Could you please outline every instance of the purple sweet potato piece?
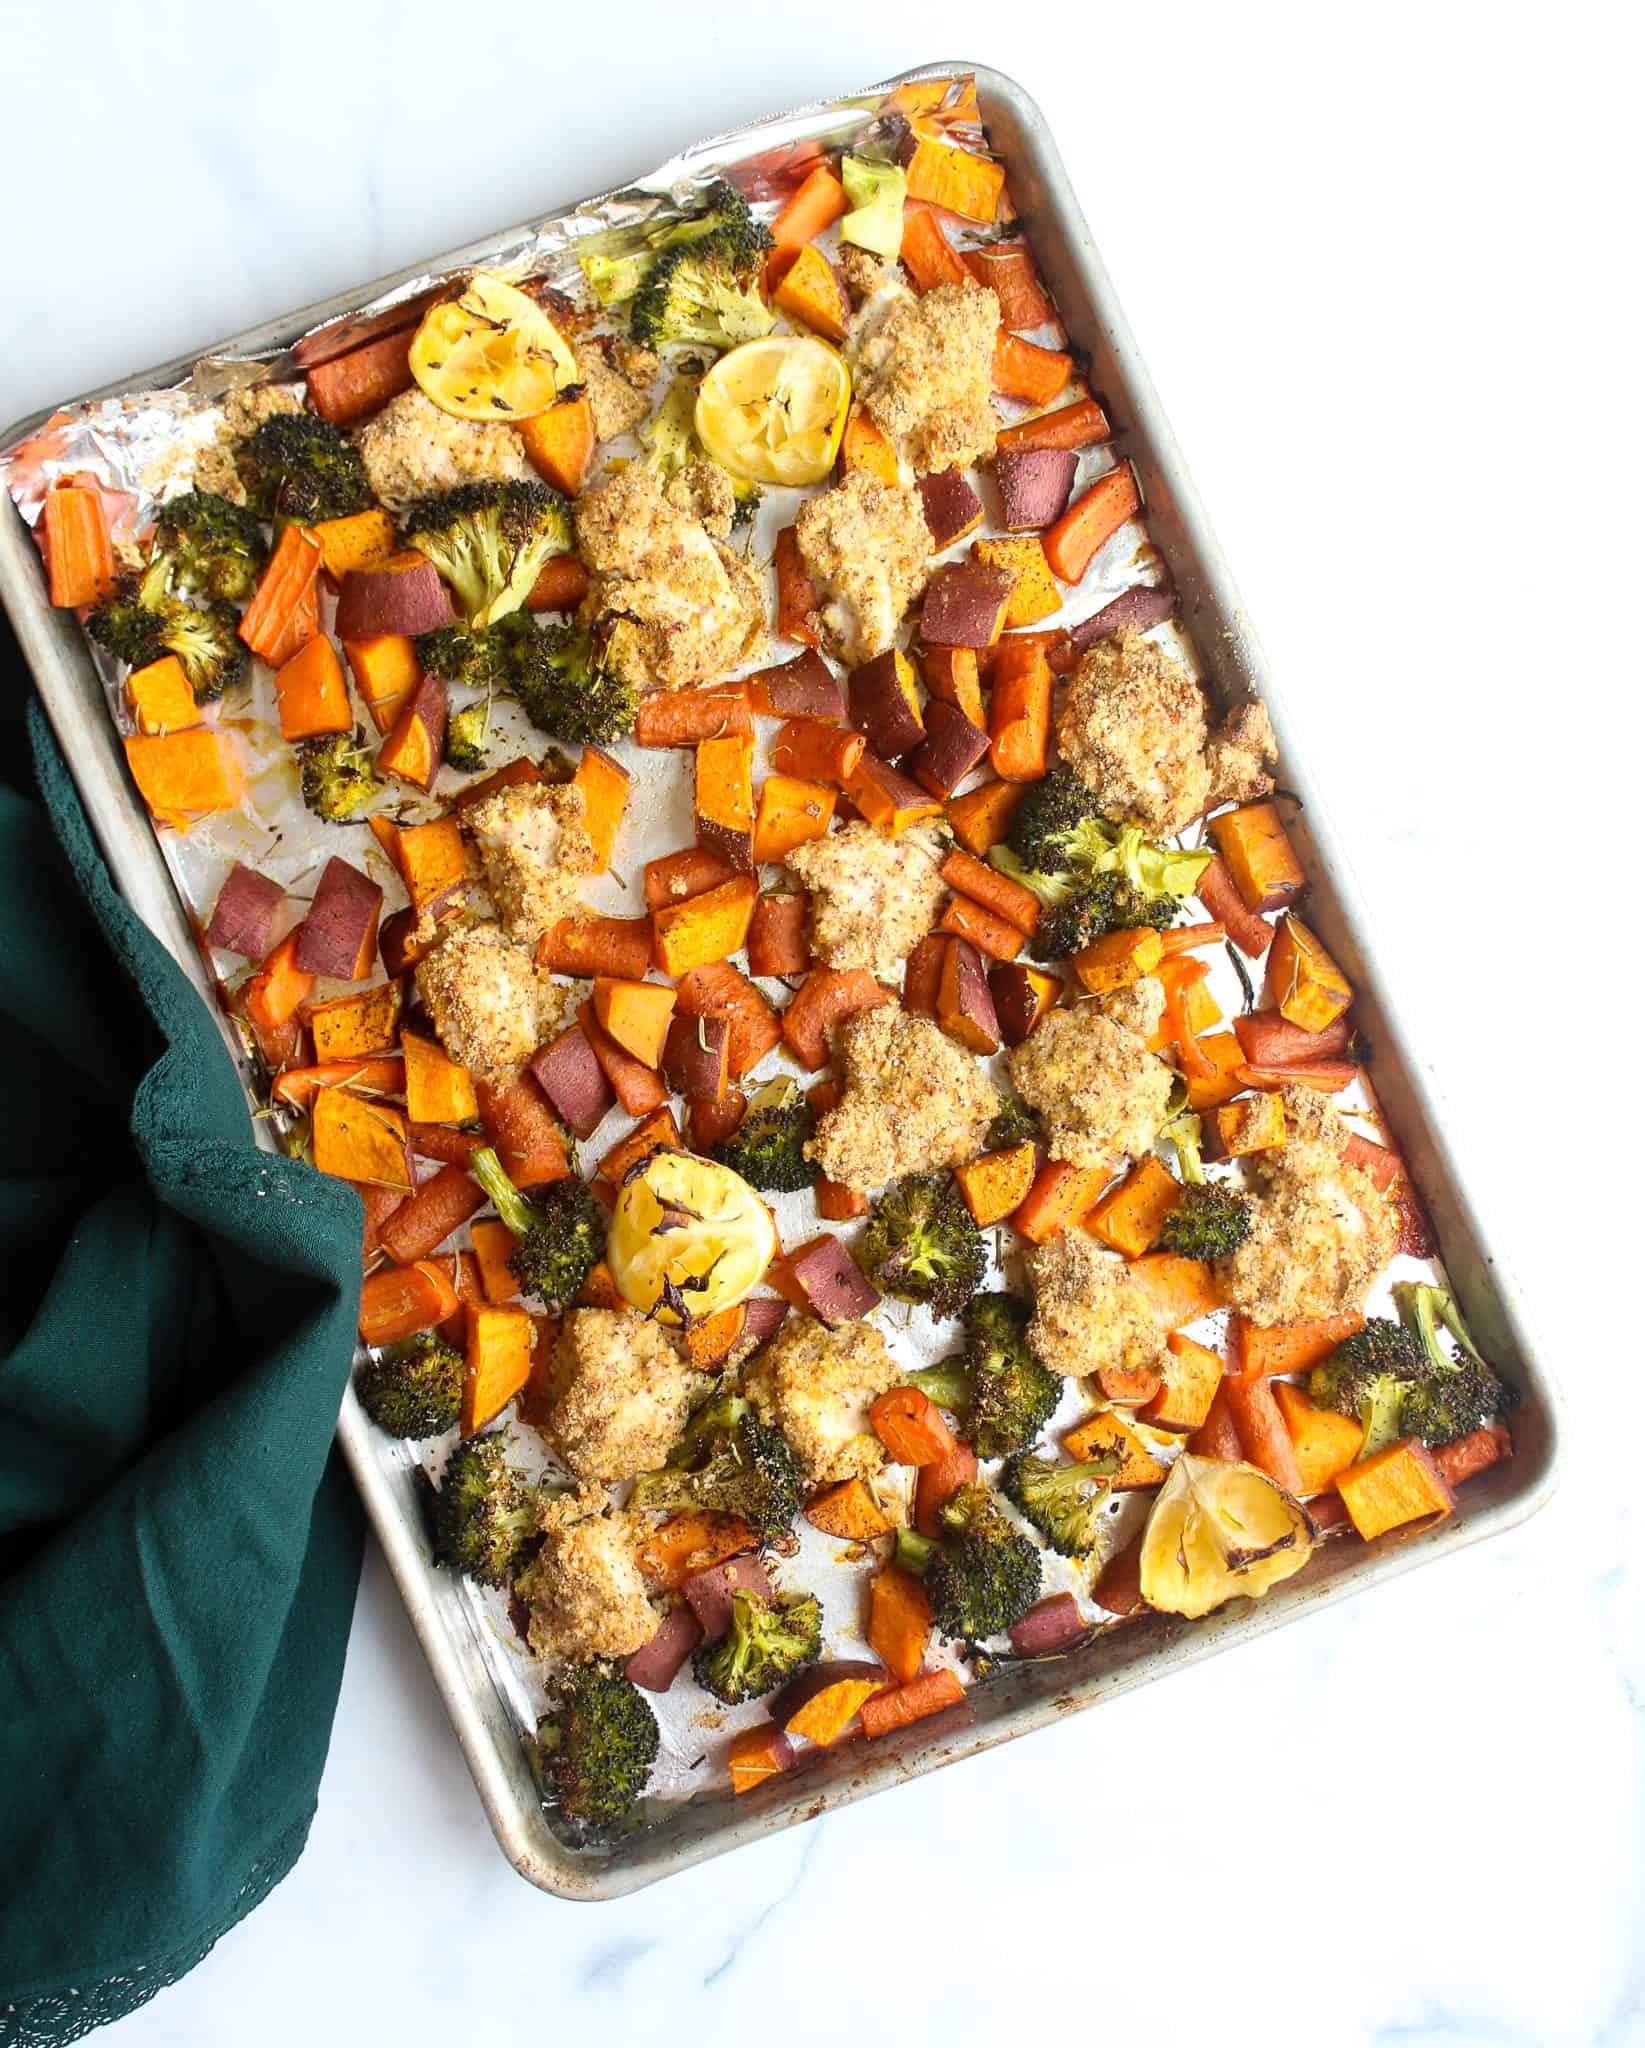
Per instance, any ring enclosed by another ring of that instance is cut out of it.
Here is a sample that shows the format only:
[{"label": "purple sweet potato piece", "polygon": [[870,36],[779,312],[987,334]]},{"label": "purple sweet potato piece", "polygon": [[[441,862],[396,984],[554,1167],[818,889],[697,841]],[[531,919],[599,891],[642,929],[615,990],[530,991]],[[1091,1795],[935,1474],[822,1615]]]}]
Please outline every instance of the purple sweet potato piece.
[{"label": "purple sweet potato piece", "polygon": [[693,1574],[683,1583],[684,1596],[707,1638],[716,1639],[726,1633],[732,1622],[732,1593],[736,1591],[751,1593],[763,1600],[771,1601],[773,1588],[758,1556],[744,1554]]},{"label": "purple sweet potato piece", "polygon": [[951,469],[923,477],[917,485],[925,521],[933,537],[933,552],[941,552],[976,529],[982,521],[985,510],[981,501],[960,469]]},{"label": "purple sweet potato piece", "polygon": [[1073,450],[1050,449],[1044,450],[1001,451],[995,459],[994,474],[1002,505],[1002,523],[1009,532],[1034,531],[1052,525],[1068,507],[1079,459]]},{"label": "purple sweet potato piece", "polygon": [[1004,962],[991,968],[988,975],[989,989],[1004,1042],[1009,1046],[1019,1045],[1030,1035],[1037,1012],[1037,1001],[1027,964],[1019,962]]},{"label": "purple sweet potato piece", "polygon": [[665,1693],[703,1636],[702,1626],[689,1607],[674,1607],[669,1613],[650,1640],[626,1660],[623,1671],[630,1682],[643,1689]]},{"label": "purple sweet potato piece", "polygon": [[384,635],[413,636],[455,623],[455,617],[444,585],[431,561],[393,570],[357,570],[346,573],[341,583],[334,628],[338,639],[368,638]]},{"label": "purple sweet potato piece", "polygon": [[724,1095],[727,1079],[730,1031],[728,1018],[676,1014],[671,1018],[665,1039],[662,1068],[667,1087],[690,1100],[718,1101]]},{"label": "purple sweet potato piece", "polygon": [[530,1068],[549,1101],[580,1141],[590,1137],[615,1102],[615,1095],[580,1025],[573,1025],[535,1055]]},{"label": "purple sweet potato piece", "polygon": [[323,871],[301,931],[295,963],[304,972],[349,981],[365,979],[371,972],[376,950],[377,926],[383,900],[382,888],[340,856],[332,856]]},{"label": "purple sweet potato piece", "polygon": [[1016,578],[973,559],[946,563],[937,570],[926,592],[919,622],[920,637],[925,643],[977,649],[990,646],[998,638]]},{"label": "purple sweet potato piece", "polygon": [[261,960],[269,950],[276,919],[286,893],[278,883],[237,862],[222,885],[206,934],[207,943],[214,948],[235,953],[248,960]]},{"label": "purple sweet potato piece", "polygon": [[746,679],[753,708],[758,714],[783,718],[810,717],[837,722],[845,716],[845,699],[840,680],[814,649],[808,649],[793,659],[757,672]]},{"label": "purple sweet potato piece", "polygon": [[769,1718],[783,1725],[813,1699],[836,1683],[859,1679],[875,1680],[888,1687],[894,1682],[888,1669],[876,1660],[836,1659],[813,1665],[771,1696],[768,1706]]},{"label": "purple sweet potato piece", "polygon": [[[957,1007],[952,1017],[941,1011],[938,1020],[942,1027],[980,1055],[991,1055],[1000,1046],[1001,1034],[996,1008],[979,949],[964,937],[954,937],[948,958],[953,962]],[[946,974],[941,987],[947,989]]]},{"label": "purple sweet potato piece", "polygon": [[1169,618],[1176,607],[1176,592],[1170,584],[1156,586],[1133,586],[1100,610],[1071,629],[1070,636],[1075,646],[1083,650],[1104,639],[1128,632],[1143,632]]},{"label": "purple sweet potato piece", "polygon": [[1074,1594],[1063,1592],[1039,1602],[1007,1630],[1014,1650],[1022,1656],[1046,1655],[1066,1648],[1090,1632]]},{"label": "purple sweet potato piece", "polygon": [[774,1296],[750,1297],[745,1305],[746,1313],[742,1339],[761,1345],[775,1334],[787,1316],[789,1304]]},{"label": "purple sweet potato piece", "polygon": [[874,752],[883,758],[896,758],[918,745],[925,732],[913,667],[906,653],[891,648],[851,673],[848,684],[849,722],[864,734]]},{"label": "purple sweet potato piece", "polygon": [[881,1296],[853,1260],[840,1239],[825,1233],[795,1254],[788,1262],[787,1274],[804,1295],[815,1317],[830,1327],[867,1316],[878,1304]]},{"label": "purple sweet potato piece", "polygon": [[926,738],[906,762],[915,779],[931,793],[948,798],[988,751],[989,735],[971,723],[959,709],[944,700],[932,698],[925,707]]}]

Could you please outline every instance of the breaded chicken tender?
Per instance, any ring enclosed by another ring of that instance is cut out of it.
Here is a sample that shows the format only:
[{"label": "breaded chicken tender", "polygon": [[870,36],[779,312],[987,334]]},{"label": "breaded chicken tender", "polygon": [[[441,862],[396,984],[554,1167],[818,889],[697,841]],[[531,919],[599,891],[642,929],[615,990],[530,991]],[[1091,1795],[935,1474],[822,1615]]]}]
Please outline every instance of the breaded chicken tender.
[{"label": "breaded chicken tender", "polygon": [[446,932],[414,969],[418,994],[448,1055],[480,1081],[510,1080],[559,1020],[565,1005],[565,993],[535,966],[531,952],[513,944],[496,924],[487,923]]},{"label": "breaded chicken tender", "polygon": [[855,244],[842,242],[839,250],[837,266],[853,303],[860,305],[885,286],[889,278],[889,267],[883,258]]},{"label": "breaded chicken tender", "polygon": [[652,1638],[659,1619],[649,1603],[647,1583],[635,1558],[630,1528],[625,1518],[609,1512],[609,1501],[602,1487],[584,1484],[575,1495],[545,1500],[537,1513],[546,1541],[516,1581],[516,1590],[528,1607],[527,1640],[532,1656],[577,1662],[629,1656]]},{"label": "breaded chicken tender", "polygon": [[573,783],[506,785],[468,811],[465,821],[474,839],[485,880],[500,921],[510,940],[532,947],[552,925],[576,909],[581,878],[596,871],[596,854],[586,828],[583,792]]},{"label": "breaded chicken tender", "polygon": [[1174,836],[1213,804],[1262,796],[1274,786],[1267,769],[1276,751],[1265,708],[1255,702],[1238,708],[1214,738],[1210,732],[1207,700],[1197,681],[1157,642],[1132,633],[1095,644],[1085,655],[1071,680],[1057,735],[1064,760],[1094,794],[1103,813],[1117,823],[1135,825],[1152,836]]},{"label": "breaded chicken tender", "polygon": [[[266,419],[281,414],[297,414],[305,410],[305,393],[302,385],[266,381],[238,388],[223,398],[221,423],[214,442],[196,452],[168,448],[142,471],[143,488],[157,499],[169,496],[172,483],[218,494],[237,504],[246,503],[246,491],[235,460],[237,448]],[[146,563],[146,551],[139,551],[134,561],[122,565],[136,568]]]},{"label": "breaded chicken tender", "polygon": [[838,1105],[823,1115],[806,1150],[829,1178],[863,1195],[903,1176],[959,1165],[977,1156],[1002,1099],[974,1057],[926,1018],[909,1015],[894,1003],[852,1015],[835,1038],[844,1089]]},{"label": "breaded chicken tender", "polygon": [[1150,1150],[1165,1117],[1173,1079],[1170,1069],[1148,1050],[1139,1036],[1091,1004],[1052,1010],[1029,1037],[1008,1056],[1013,1086],[1041,1116],[1052,1157],[1092,1171],[1112,1170]]},{"label": "breaded chicken tender", "polygon": [[1106,993],[1095,1000],[1097,1009],[1111,1021],[1146,1041],[1152,1037],[1163,1019],[1165,1006],[1165,988],[1158,975],[1144,975],[1132,984]]},{"label": "breaded chicken tender", "polygon": [[669,478],[664,494],[667,502],[678,511],[701,522],[712,537],[722,538],[731,532],[736,506],[734,487],[728,473],[716,463],[705,460],[689,464]]},{"label": "breaded chicken tender", "polygon": [[[595,437],[603,442],[636,428],[649,411],[648,386],[656,374],[659,359],[651,355],[649,377],[630,376],[625,369],[615,368],[597,339],[587,338],[578,342],[574,349],[578,375],[590,404]],[[636,352],[637,362],[650,352]]]},{"label": "breaded chicken tender", "polygon": [[1067,1377],[1156,1369],[1163,1350],[1165,1334],[1157,1305],[1124,1259],[1103,1249],[1087,1230],[1072,1229],[1058,1235],[1032,1253],[1028,1270],[1034,1292],[1035,1314],[1028,1331],[1029,1346],[1046,1367]]},{"label": "breaded chicken tender", "polygon": [[918,476],[972,464],[994,455],[999,425],[992,398],[992,360],[1000,325],[999,301],[993,290],[943,284],[894,307],[864,343],[859,356],[858,393],[873,421],[902,448]]},{"label": "breaded chicken tender", "polygon": [[1247,1162],[1256,1195],[1249,1238],[1237,1251],[1216,1264],[1217,1278],[1230,1305],[1261,1326],[1314,1320],[1360,1310],[1372,1285],[1392,1260],[1398,1244],[1398,1218],[1393,1206],[1364,1172],[1341,1157],[1350,1131],[1329,1101],[1317,1091],[1293,1084],[1281,1090],[1289,1132],[1284,1146],[1250,1155]]},{"label": "breaded chicken tender", "polygon": [[759,582],[740,555],[713,537],[699,518],[671,503],[655,474],[634,464],[585,493],[576,506],[578,545],[593,580],[584,615],[586,622],[609,621],[605,658],[611,669],[638,688],[682,688],[717,677],[755,654],[765,635],[765,606]]},{"label": "breaded chicken tender", "polygon": [[891,646],[899,624],[928,581],[933,540],[916,490],[886,483],[863,470],[853,470],[831,489],[801,504],[794,524],[796,543],[808,574],[820,590],[816,625],[829,652],[853,666],[865,662]]},{"label": "breaded chicken tender", "polygon": [[466,483],[508,481],[532,475],[521,438],[512,426],[460,419],[441,410],[418,388],[400,394],[356,431],[354,438],[374,493],[389,510],[402,511],[421,498],[442,494]]},{"label": "breaded chicken tender", "polygon": [[860,1320],[832,1329],[810,1317],[790,1316],[757,1356],[744,1375],[744,1390],[762,1420],[782,1430],[809,1485],[872,1477],[883,1464],[884,1451],[869,1425],[868,1410],[874,1399],[898,1381],[901,1372],[877,1328]]},{"label": "breaded chicken tender", "polygon": [[889,979],[920,938],[930,931],[947,890],[929,845],[915,833],[894,838],[861,820],[790,850],[784,860],[812,893],[810,936],[812,953],[825,964],[838,969],[864,968],[880,979]]},{"label": "breaded chicken tender", "polygon": [[682,1434],[693,1397],[704,1384],[678,1348],[658,1326],[640,1317],[601,1309],[573,1309],[562,1320],[553,1368],[557,1397],[549,1415],[546,1434],[568,1469],[580,1480],[616,1482],[662,1465]]}]

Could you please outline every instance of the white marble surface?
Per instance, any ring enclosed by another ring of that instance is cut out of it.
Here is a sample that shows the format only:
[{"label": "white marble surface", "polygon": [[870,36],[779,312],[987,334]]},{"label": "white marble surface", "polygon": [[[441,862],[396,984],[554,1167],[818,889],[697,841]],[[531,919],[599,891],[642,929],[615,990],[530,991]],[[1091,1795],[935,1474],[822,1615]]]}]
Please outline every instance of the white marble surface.
[{"label": "white marble surface", "polygon": [[[1090,9],[1009,13],[963,1],[706,14],[635,0],[624,11],[290,4],[258,15],[190,0],[2,1],[8,155],[0,325],[0,419],[619,178],[709,129],[940,55],[985,56],[1025,80],[1053,124],[1315,765],[1351,838],[1385,949],[1569,1394],[1567,1482],[1541,1518],[1505,1539],[1045,1734],[617,1904],[578,1909],[534,1895],[499,1859],[384,1571],[369,1563],[313,1842],[292,1878],[188,1980],[116,2030],[120,2044],[428,2043],[836,2037],[846,2005],[881,2038],[971,2040],[1044,2009],[1058,2029],[1159,2043],[1612,2044],[1645,2040],[1639,1317],[1631,1200],[1640,982],[1608,892],[1633,868],[1639,725],[1637,252],[1637,12],[1610,6]],[[1594,1120],[1605,1147],[1577,1170],[1581,1125]]]}]

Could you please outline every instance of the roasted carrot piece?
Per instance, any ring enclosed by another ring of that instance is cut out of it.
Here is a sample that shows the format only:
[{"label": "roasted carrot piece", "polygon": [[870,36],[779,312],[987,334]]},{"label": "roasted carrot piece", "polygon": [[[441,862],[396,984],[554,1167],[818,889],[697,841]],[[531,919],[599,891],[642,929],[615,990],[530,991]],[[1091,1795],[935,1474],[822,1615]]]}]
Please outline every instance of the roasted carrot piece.
[{"label": "roasted carrot piece", "polygon": [[321,1087],[352,1088],[361,1093],[379,1096],[400,1095],[405,1085],[404,1063],[400,1055],[375,1055],[353,1060],[336,1061],[285,1070],[276,1080],[271,1091],[275,1099],[299,1107],[307,1106]]},{"label": "roasted carrot piece", "polygon": [[1042,537],[1046,557],[1054,573],[1066,583],[1079,584],[1095,555],[1118,530],[1141,510],[1141,499],[1130,463],[1123,462],[1097,480]]},{"label": "roasted carrot piece", "polygon": [[1048,757],[1053,687],[1052,672],[1041,648],[1012,641],[1002,643],[995,659],[990,716],[990,757],[996,774],[1005,780],[1018,783],[1035,780],[1045,775]]},{"label": "roasted carrot piece", "polygon": [[1092,399],[1086,398],[1001,429],[997,447],[1004,452],[1059,449],[1076,450],[1106,441],[1111,433],[1110,423],[1101,405]]},{"label": "roasted carrot piece", "polygon": [[771,225],[772,249],[768,262],[767,283],[771,282],[771,265],[804,247],[849,210],[849,202],[843,184],[826,163],[816,163],[779,211]]},{"label": "roasted carrot piece", "polygon": [[879,1395],[870,1407],[868,1420],[893,1462],[916,1466],[929,1465],[948,1455],[958,1443],[934,1402],[920,1388],[898,1385]]},{"label": "roasted carrot piece", "polygon": [[526,600],[526,607],[533,612],[576,610],[588,592],[589,578],[586,568],[576,554],[568,553],[550,557],[544,564]]},{"label": "roasted carrot piece", "polygon": [[1512,1456],[1512,1441],[1506,1425],[1498,1422],[1483,1427],[1432,1452],[1433,1461],[1448,1484],[1454,1488],[1500,1460]]},{"label": "roasted carrot piece", "polygon": [[821,781],[841,786],[848,782],[863,757],[867,743],[863,734],[817,719],[794,717],[780,727],[773,745],[772,767],[780,773],[812,781]]},{"label": "roasted carrot piece", "polygon": [[450,1279],[434,1264],[424,1261],[407,1266],[382,1267],[362,1282],[358,1324],[361,1341],[372,1346],[389,1344],[440,1324],[457,1311],[458,1297]]},{"label": "roasted carrot piece", "polygon": [[1226,1376],[1220,1383],[1202,1423],[1187,1439],[1187,1448],[1197,1455],[1226,1462],[1237,1462],[1244,1456],[1243,1447],[1236,1421],[1228,1397],[1228,1382]]},{"label": "roasted carrot piece", "polygon": [[980,284],[994,290],[1000,302],[1002,328],[1010,330],[1038,329],[1054,318],[1054,308],[1038,277],[1031,253],[1023,242],[1004,242],[964,252],[963,261]]},{"label": "roasted carrot piece", "polygon": [[1072,356],[1065,351],[1048,349],[1027,341],[1019,335],[1001,330],[992,357],[992,387],[1003,395],[1044,407],[1065,388],[1073,372]]},{"label": "roasted carrot piece", "polygon": [[653,912],[666,906],[681,903],[733,879],[736,871],[720,854],[704,847],[689,847],[648,861],[641,872],[647,909]]},{"label": "roasted carrot piece", "polygon": [[603,976],[634,980],[643,980],[653,956],[653,929],[650,917],[628,919],[600,916],[562,918],[545,933],[537,945],[536,965],[553,972],[588,978]]},{"label": "roasted carrot piece", "polygon": [[803,973],[809,964],[810,955],[806,932],[809,910],[809,896],[801,891],[762,894],[754,907],[746,943],[751,973],[761,976],[784,977]]},{"label": "roasted carrot piece", "polygon": [[940,869],[941,876],[955,890],[981,904],[1026,934],[1032,934],[1038,922],[1040,902],[1031,890],[964,850],[954,849],[949,852]]},{"label": "roasted carrot piece", "polygon": [[965,1695],[964,1685],[952,1670],[945,1668],[919,1676],[905,1684],[879,1693],[865,1702],[860,1710],[861,1723],[868,1739],[877,1739],[963,1702]]},{"label": "roasted carrot piece", "polygon": [[1195,892],[1212,919],[1222,923],[1235,946],[1249,958],[1260,958],[1267,952],[1274,935],[1274,928],[1260,915],[1248,910],[1226,865],[1219,856],[1212,859],[1200,876]]},{"label": "roasted carrot piece", "polygon": [[1266,1328],[1252,1324],[1243,1314],[1233,1318],[1231,1326],[1233,1353],[1239,1375],[1248,1378],[1303,1374],[1322,1362],[1338,1344],[1364,1327],[1365,1317],[1356,1311],[1307,1323]]},{"label": "roasted carrot piece", "polygon": [[654,748],[696,746],[708,739],[752,736],[753,716],[746,693],[735,685],[676,691],[652,691],[642,698],[634,735],[636,745]]},{"label": "roasted carrot piece", "polygon": [[450,1164],[422,1184],[381,1229],[380,1240],[390,1257],[400,1264],[409,1264],[428,1258],[458,1226],[467,1222],[485,1203],[484,1193],[460,1165]]},{"label": "roasted carrot piece", "polygon": [[585,999],[578,1008],[578,1020],[596,1060],[624,1110],[631,1115],[646,1116],[667,1100],[667,1090],[658,1074],[626,1052],[612,1040],[599,1024],[591,1001]]},{"label": "roasted carrot piece", "polygon": [[776,629],[778,636],[812,647],[820,646],[820,635],[816,620],[818,592],[804,565],[794,528],[788,526],[779,533],[775,544],[774,563],[777,585],[777,606]]},{"label": "roasted carrot piece", "polygon": [[1015,959],[1025,943],[1026,933],[991,910],[963,895],[954,895],[945,908],[939,927],[942,931],[967,940],[994,959],[1004,961]]},{"label": "roasted carrot piece", "polygon": [[1294,1448],[1269,1380],[1258,1376],[1242,1374],[1225,1379],[1222,1387],[1245,1460],[1256,1465],[1290,1493],[1300,1494],[1304,1484]]},{"label": "roasted carrot piece", "polygon": [[481,1121],[509,1176],[521,1190],[544,1185],[569,1177],[572,1168],[562,1127],[536,1079],[527,1070],[507,1084],[476,1082],[476,1095]]},{"label": "roasted carrot piece", "polygon": [[975,289],[977,281],[945,235],[935,214],[926,206],[905,209],[900,257],[914,281],[917,290],[925,292],[945,283]]},{"label": "roasted carrot piece", "polygon": [[313,365],[306,373],[308,393],[315,412],[335,426],[346,427],[365,417],[411,386],[413,379],[409,357],[413,328],[407,326],[324,363]]},{"label": "roasted carrot piece", "polygon": [[[285,528],[240,622],[239,635],[250,651],[275,666],[298,650],[287,643],[295,619],[303,616],[303,607],[314,599],[321,562],[321,550],[300,526]],[[318,631],[318,612],[316,607],[314,631]]]},{"label": "roasted carrot piece", "polygon": [[945,962],[951,943],[948,934],[932,933],[921,939],[910,952],[905,967],[901,1006],[907,1014],[935,1018]]},{"label": "roasted carrot piece", "polygon": [[50,604],[57,607],[76,608],[96,604],[113,592],[115,580],[112,546],[99,493],[79,486],[58,483],[45,495],[42,516]]}]

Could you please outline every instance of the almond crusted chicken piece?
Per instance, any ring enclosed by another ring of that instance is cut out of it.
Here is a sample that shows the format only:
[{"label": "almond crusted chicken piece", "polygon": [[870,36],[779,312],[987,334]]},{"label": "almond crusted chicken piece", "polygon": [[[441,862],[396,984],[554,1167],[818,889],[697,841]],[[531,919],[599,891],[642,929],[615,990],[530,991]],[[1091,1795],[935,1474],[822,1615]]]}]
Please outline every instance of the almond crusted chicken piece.
[{"label": "almond crusted chicken piece", "polygon": [[984,461],[995,453],[998,423],[992,396],[992,358],[1000,327],[999,301],[992,289],[942,285],[894,306],[860,348],[858,392],[873,421],[902,448],[918,476]]},{"label": "almond crusted chicken piece", "polygon": [[513,944],[495,923],[447,931],[414,969],[418,994],[448,1055],[482,1082],[510,1080],[558,1022],[565,1005],[565,992],[536,968],[531,952]]},{"label": "almond crusted chicken piece", "polygon": [[651,1639],[657,1625],[626,1518],[612,1513],[603,1487],[585,1484],[573,1495],[544,1500],[537,1513],[546,1540],[516,1581],[515,1589],[527,1607],[527,1640],[532,1656],[582,1662],[630,1655]]},{"label": "almond crusted chicken piece", "polygon": [[830,653],[854,666],[890,648],[899,624],[928,581],[933,540],[916,490],[890,485],[862,470],[853,470],[832,488],[802,503],[795,520],[796,543],[807,572],[818,587],[817,627]]},{"label": "almond crusted chicken piece", "polygon": [[616,368],[596,337],[579,340],[574,350],[578,375],[590,403],[595,437],[603,442],[636,428],[650,410],[649,387],[657,372],[658,359],[648,351],[636,351],[633,366],[638,372],[648,355],[650,375],[628,375],[628,363]]},{"label": "almond crusted chicken piece", "polygon": [[692,1399],[704,1383],[666,1333],[642,1317],[601,1309],[574,1309],[563,1318],[552,1371],[558,1393],[547,1424],[547,1436],[569,1470],[580,1480],[617,1482],[662,1465],[684,1430]]},{"label": "almond crusted chicken piece", "polygon": [[1144,975],[1130,985],[1109,992],[1096,999],[1096,1007],[1109,1020],[1145,1041],[1153,1036],[1163,1020],[1165,1004],[1165,987],[1157,975]]},{"label": "almond crusted chicken piece", "polygon": [[670,500],[654,473],[634,464],[585,493],[576,507],[578,545],[593,580],[583,613],[586,623],[609,622],[604,658],[613,671],[638,688],[680,688],[713,679],[753,656],[765,637],[765,606],[759,583],[743,558],[712,535],[701,519]]},{"label": "almond crusted chicken piece", "polygon": [[812,893],[810,933],[812,953],[826,965],[840,969],[865,968],[879,979],[889,979],[919,940],[931,930],[947,890],[929,845],[915,833],[894,838],[859,820],[793,849],[785,856],[786,864]]},{"label": "almond crusted chicken piece", "polygon": [[519,945],[533,946],[554,923],[575,911],[581,879],[595,871],[596,854],[586,828],[583,792],[574,784],[535,784],[506,785],[469,811],[465,821],[473,837],[488,890],[506,935]]},{"label": "almond crusted chicken piece", "polygon": [[420,498],[446,493],[466,483],[510,481],[532,475],[520,435],[509,425],[463,420],[441,410],[418,388],[400,393],[353,435],[373,491],[386,508],[401,513]]},{"label": "almond crusted chicken piece", "polygon": [[904,1175],[960,1165],[977,1156],[1002,1099],[974,1057],[926,1018],[908,1015],[897,1004],[886,1004],[848,1018],[835,1037],[844,1090],[837,1106],[823,1115],[806,1150],[829,1178],[864,1195]]},{"label": "almond crusted chicken piece", "polygon": [[1213,804],[1262,796],[1274,786],[1267,771],[1276,751],[1265,709],[1258,702],[1239,707],[1213,737],[1206,698],[1198,682],[1158,642],[1128,633],[1088,649],[1072,679],[1057,730],[1062,757],[1095,796],[1102,812],[1117,823],[1135,825],[1152,836],[1172,837]]},{"label": "almond crusted chicken piece", "polygon": [[1173,1077],[1170,1069],[1147,1049],[1141,1037],[1090,1004],[1052,1010],[1028,1039],[1009,1054],[1009,1069],[1015,1089],[1040,1113],[1048,1137],[1051,1156],[1093,1171],[1110,1171],[1151,1149],[1165,1118]]},{"label": "almond crusted chicken piece", "polygon": [[899,1381],[901,1371],[876,1327],[861,1320],[832,1329],[812,1318],[791,1316],[760,1352],[744,1376],[744,1391],[763,1421],[782,1430],[809,1484],[822,1485],[854,1478],[873,1478],[884,1462],[883,1448],[869,1426],[868,1411],[874,1399]]},{"label": "almond crusted chicken piece", "polygon": [[1028,1332],[1029,1345],[1044,1365],[1066,1377],[1156,1369],[1165,1344],[1158,1307],[1125,1260],[1103,1249],[1088,1232],[1077,1228],[1059,1234],[1032,1254],[1028,1266],[1035,1297],[1035,1315]]}]

